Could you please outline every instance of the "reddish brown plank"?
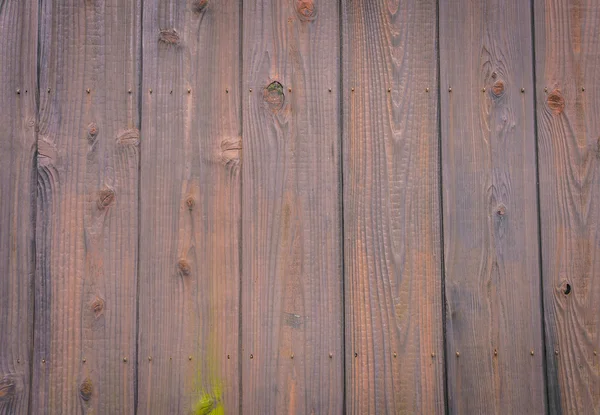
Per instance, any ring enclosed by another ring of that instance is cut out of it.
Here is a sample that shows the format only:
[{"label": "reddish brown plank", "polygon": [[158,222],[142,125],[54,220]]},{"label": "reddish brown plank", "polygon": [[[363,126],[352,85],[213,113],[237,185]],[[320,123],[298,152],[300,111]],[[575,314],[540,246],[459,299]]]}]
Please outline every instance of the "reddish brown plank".
[{"label": "reddish brown plank", "polygon": [[444,413],[444,360],[442,311],[438,124],[436,26],[436,1],[344,0],[342,4],[344,36],[343,54],[344,130],[343,146],[344,162],[344,207],[346,314],[346,359],[347,411],[354,414],[397,413]]},{"label": "reddish brown plank", "polygon": [[540,202],[547,349],[548,375],[551,413],[600,413],[600,317],[597,310],[600,300],[600,115],[597,110],[600,100],[600,73],[597,68],[600,61],[600,3],[593,0],[535,0],[535,21],[539,158]]},{"label": "reddish brown plank", "polygon": [[33,391],[31,413],[134,413],[136,329],[136,279],[137,275],[139,131],[137,88],[140,51],[139,42],[141,3],[137,1],[111,0],[100,2],[55,0],[40,2],[40,101],[38,155],[36,242],[35,346],[33,365]]},{"label": "reddish brown plank", "polygon": [[141,233],[140,250],[138,414],[236,413],[239,407],[238,339],[239,335],[240,188],[239,165],[242,151],[240,120],[239,4],[235,1],[146,0],[144,4],[142,120],[143,141],[141,163]]},{"label": "reddish brown plank", "polygon": [[32,284],[34,276],[35,170],[36,135],[35,131],[37,79],[37,34],[38,2],[29,0],[11,0],[0,2],[0,414],[28,414],[28,402],[30,391],[30,355],[32,346],[33,304]]},{"label": "reddish brown plank", "polygon": [[243,182],[242,205],[243,238],[242,283],[242,413],[247,414],[319,413],[328,414],[341,413],[343,404],[342,294],[339,164],[339,18],[337,2],[257,0],[243,1],[243,88],[244,154],[242,172]]},{"label": "reddish brown plank", "polygon": [[531,15],[529,2],[519,0],[453,1],[440,3],[440,50],[444,244],[447,306],[447,378],[450,413],[536,414],[545,412],[546,401],[544,381],[536,186],[536,169]]}]

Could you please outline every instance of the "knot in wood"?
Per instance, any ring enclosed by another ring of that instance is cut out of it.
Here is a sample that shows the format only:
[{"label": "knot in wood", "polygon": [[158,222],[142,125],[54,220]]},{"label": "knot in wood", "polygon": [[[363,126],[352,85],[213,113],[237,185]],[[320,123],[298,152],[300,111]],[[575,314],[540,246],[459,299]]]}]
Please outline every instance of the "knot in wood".
[{"label": "knot in wood", "polygon": [[110,206],[114,202],[115,198],[115,193],[113,189],[107,186],[106,186],[98,192],[97,206],[99,210],[103,210]]},{"label": "knot in wood", "polygon": [[197,13],[201,13],[205,10],[208,5],[209,1],[207,0],[192,0],[192,10]]},{"label": "knot in wood", "polygon": [[92,143],[94,142],[99,132],[99,129],[96,123],[93,122],[88,125],[88,140]]},{"label": "knot in wood", "polygon": [[306,21],[313,20],[316,16],[316,7],[313,0],[296,0],[296,10],[300,20]]},{"label": "knot in wood", "polygon": [[547,100],[547,104],[549,108],[555,115],[559,115],[563,112],[565,105],[565,101],[563,96],[560,90],[556,89],[548,94]]},{"label": "knot in wood", "polygon": [[79,390],[80,397],[86,402],[90,400],[92,396],[93,392],[93,386],[92,381],[88,378],[86,378],[81,384]]},{"label": "knot in wood", "polygon": [[177,45],[180,43],[180,39],[179,35],[176,30],[171,28],[172,29],[161,29],[159,33],[159,41],[168,45]]},{"label": "knot in wood", "polygon": [[503,216],[506,214],[506,209],[505,205],[501,204],[496,208],[496,213],[497,215],[502,217]]},{"label": "knot in wood", "polygon": [[504,83],[502,80],[498,80],[493,84],[492,89],[493,94],[497,97],[501,96],[504,92],[505,88]]},{"label": "knot in wood", "polygon": [[182,276],[189,276],[191,273],[191,268],[188,262],[184,259],[180,259],[178,262],[177,266],[179,271]]},{"label": "knot in wood", "polygon": [[105,303],[103,299],[99,297],[96,297],[91,303],[90,307],[92,312],[94,312],[95,316],[98,317],[102,314],[104,307]]},{"label": "knot in wood", "polygon": [[133,129],[128,129],[121,132],[117,135],[116,141],[118,145],[123,146],[135,146],[139,145],[140,139],[140,133],[138,129],[132,128]]},{"label": "knot in wood", "polygon": [[0,379],[0,402],[7,401],[11,400],[11,399],[16,393],[16,381],[11,377],[7,376]]},{"label": "knot in wood", "polygon": [[282,84],[276,81],[275,81],[264,88],[263,93],[263,97],[267,105],[271,111],[276,112],[282,109],[285,101],[284,91]]},{"label": "knot in wood", "polygon": [[195,205],[195,199],[191,195],[186,198],[185,203],[188,208],[190,211],[193,210],[193,209]]}]

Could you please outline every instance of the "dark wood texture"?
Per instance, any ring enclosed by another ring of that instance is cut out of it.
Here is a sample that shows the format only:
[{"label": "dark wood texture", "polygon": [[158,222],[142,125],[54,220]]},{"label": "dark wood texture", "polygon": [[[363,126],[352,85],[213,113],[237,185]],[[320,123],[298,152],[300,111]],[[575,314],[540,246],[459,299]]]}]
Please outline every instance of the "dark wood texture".
[{"label": "dark wood texture", "polygon": [[37,65],[37,24],[38,12],[37,1],[27,0],[0,1],[0,414],[27,414],[30,388],[30,359],[32,346],[34,255],[35,174]]},{"label": "dark wood texture", "polygon": [[346,324],[346,362],[347,412],[354,414],[397,413],[444,413],[444,360],[442,310],[438,126],[436,2],[430,0],[390,1],[344,0],[342,4],[343,16],[343,55],[344,135],[343,139]]},{"label": "dark wood texture", "polygon": [[242,210],[243,231],[242,332],[242,410],[244,414],[322,413],[340,414],[343,406],[342,287],[339,177],[340,173],[339,126],[339,18],[337,2],[244,0],[243,41],[243,96],[244,144]]},{"label": "dark wood texture", "polygon": [[239,167],[241,152],[239,69],[239,2],[225,1],[148,0],[144,2],[142,121],[140,280],[139,302],[138,413],[143,414],[234,413],[239,409],[238,339],[239,335],[240,187]]},{"label": "dark wood texture", "polygon": [[444,248],[445,260],[446,317],[449,412],[454,413],[518,413],[523,414],[544,413],[546,400],[544,382],[536,187],[536,169],[531,15],[529,2],[493,0],[479,1],[440,2],[440,49]]},{"label": "dark wood texture", "polygon": [[551,413],[600,413],[600,322],[600,115],[598,108],[600,101],[600,2],[592,0],[571,1],[563,0],[535,0],[535,22],[540,191],[544,301],[546,324],[548,379]]},{"label": "dark wood texture", "polygon": [[138,222],[139,113],[136,87],[139,75],[140,3],[136,1],[110,0],[100,2],[55,0],[40,2],[40,101],[38,155],[36,244],[37,248],[32,413],[132,413],[134,409],[136,330],[136,293]]}]

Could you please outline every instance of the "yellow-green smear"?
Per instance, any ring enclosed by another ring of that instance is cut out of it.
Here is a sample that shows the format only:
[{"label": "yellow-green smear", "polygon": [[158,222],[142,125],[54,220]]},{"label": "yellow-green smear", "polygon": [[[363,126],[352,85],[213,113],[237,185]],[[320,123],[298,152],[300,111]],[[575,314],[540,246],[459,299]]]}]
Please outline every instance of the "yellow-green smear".
[{"label": "yellow-green smear", "polygon": [[212,396],[208,394],[204,394],[196,404],[193,410],[195,415],[225,415],[224,409],[222,405],[219,401],[221,396]]}]

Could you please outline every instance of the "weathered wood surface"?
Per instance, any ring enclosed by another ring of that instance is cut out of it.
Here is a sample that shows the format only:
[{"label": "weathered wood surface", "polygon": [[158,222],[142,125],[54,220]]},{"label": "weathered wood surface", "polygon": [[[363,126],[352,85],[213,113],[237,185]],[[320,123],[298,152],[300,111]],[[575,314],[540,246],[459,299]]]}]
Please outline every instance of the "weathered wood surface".
[{"label": "weathered wood surface", "polygon": [[436,1],[344,0],[342,4],[343,22],[343,67],[344,119],[343,158],[346,318],[346,361],[347,411],[354,414],[381,413],[444,413],[444,360],[442,310],[438,123],[437,100]]},{"label": "weathered wood surface", "polygon": [[244,139],[242,213],[243,232],[242,329],[242,410],[244,414],[321,413],[334,414],[343,413],[343,356],[342,285],[339,181],[340,177],[339,58],[339,18],[337,2],[244,0],[243,39],[243,105]]},{"label": "weathered wood surface", "polygon": [[600,61],[600,3],[596,1],[535,0],[535,22],[539,159],[542,257],[549,393],[551,413],[600,413],[600,322],[600,171],[600,73],[597,68]]},{"label": "weathered wood surface", "polygon": [[440,45],[443,211],[445,266],[448,404],[450,413],[544,413],[546,400],[544,376],[536,188],[536,169],[531,15],[529,2],[493,0],[479,1],[462,0],[453,2],[440,2]]},{"label": "weathered wood surface", "polygon": [[36,134],[35,130],[37,79],[37,20],[38,12],[37,1],[27,0],[0,1],[0,314],[0,414],[27,414],[30,388],[30,359],[32,346],[34,254],[35,168]]},{"label": "weathered wood surface", "polygon": [[240,187],[239,163],[241,155],[239,25],[240,6],[235,2],[171,0],[167,1],[150,0],[144,2],[142,120],[140,282],[139,301],[138,414],[168,414],[207,413],[212,410],[235,414],[239,407],[238,339],[239,335]]},{"label": "weathered wood surface", "polygon": [[136,278],[137,274],[138,208],[139,115],[137,95],[139,60],[140,3],[136,1],[112,0],[101,2],[59,1],[40,2],[40,98],[37,187],[35,320],[31,413],[132,413],[134,409],[136,330]]}]

